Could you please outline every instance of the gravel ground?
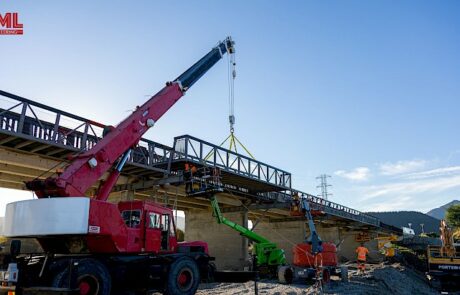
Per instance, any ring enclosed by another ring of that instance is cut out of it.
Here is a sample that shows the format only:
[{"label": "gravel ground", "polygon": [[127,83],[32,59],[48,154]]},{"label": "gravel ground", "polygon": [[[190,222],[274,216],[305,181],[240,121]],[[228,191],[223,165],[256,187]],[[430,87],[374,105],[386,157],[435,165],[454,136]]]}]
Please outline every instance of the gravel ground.
[{"label": "gravel ground", "polygon": [[[349,282],[345,283],[338,280],[338,278],[334,278],[329,285],[324,288],[322,294],[400,294],[404,295],[415,294],[440,294],[429,286],[424,276],[397,263],[391,264],[383,264],[369,265],[365,275],[358,275],[356,271],[356,265],[349,263]],[[271,294],[278,295],[285,294],[289,295],[304,294],[321,294],[320,290],[317,290],[310,285],[297,284],[287,285],[278,284],[274,281],[262,281],[258,283],[259,294]],[[254,294],[254,282],[248,282],[246,283],[223,283],[201,284],[197,294],[201,295],[210,294],[222,294],[226,295],[237,294]]]}]

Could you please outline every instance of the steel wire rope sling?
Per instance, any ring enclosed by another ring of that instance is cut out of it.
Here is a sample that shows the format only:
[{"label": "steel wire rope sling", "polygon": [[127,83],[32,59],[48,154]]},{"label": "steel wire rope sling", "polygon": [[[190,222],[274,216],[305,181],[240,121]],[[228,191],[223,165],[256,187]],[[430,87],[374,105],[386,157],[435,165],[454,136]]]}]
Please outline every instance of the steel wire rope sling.
[{"label": "steel wire rope sling", "polygon": [[[228,118],[229,120],[230,134],[223,140],[219,146],[222,147],[224,146],[226,142],[229,142],[229,150],[238,153],[237,144],[254,160],[256,159],[253,155],[246,147],[236,136],[234,130],[234,126],[236,121],[234,105],[235,105],[235,93],[234,89],[236,74],[236,54],[234,50],[232,53],[227,55],[228,65],[228,102],[229,114]],[[208,159],[212,156],[213,152],[212,150],[204,157],[204,162],[206,163]]]}]

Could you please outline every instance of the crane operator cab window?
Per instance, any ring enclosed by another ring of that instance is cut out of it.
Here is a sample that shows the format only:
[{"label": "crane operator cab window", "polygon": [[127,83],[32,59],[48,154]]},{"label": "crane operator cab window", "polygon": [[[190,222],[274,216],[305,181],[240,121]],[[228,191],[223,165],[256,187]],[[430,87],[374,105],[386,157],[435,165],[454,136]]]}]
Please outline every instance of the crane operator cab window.
[{"label": "crane operator cab window", "polygon": [[122,212],[122,218],[124,222],[128,227],[133,228],[138,228],[140,227],[141,219],[141,211],[139,210],[126,210]]},{"label": "crane operator cab window", "polygon": [[159,229],[161,228],[160,221],[160,214],[152,212],[150,212],[149,215],[149,228],[155,229]]}]

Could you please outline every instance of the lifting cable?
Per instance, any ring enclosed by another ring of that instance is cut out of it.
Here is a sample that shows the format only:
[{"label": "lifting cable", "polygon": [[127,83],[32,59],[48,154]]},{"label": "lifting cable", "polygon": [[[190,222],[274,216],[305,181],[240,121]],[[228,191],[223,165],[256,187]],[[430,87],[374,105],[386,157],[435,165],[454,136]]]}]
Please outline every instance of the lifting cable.
[{"label": "lifting cable", "polygon": [[[229,150],[238,153],[238,145],[253,159],[255,160],[255,158],[252,154],[240,140],[236,136],[234,130],[234,126],[236,121],[235,112],[235,93],[234,89],[236,74],[236,52],[227,55],[228,67],[228,101],[229,117],[228,115],[230,133],[228,137],[218,146],[223,147],[228,141],[229,145]],[[211,150],[204,159],[205,163],[215,152],[215,151]]]},{"label": "lifting cable", "polygon": [[235,53],[227,55],[228,65],[228,74],[229,96],[229,116],[230,132],[233,133],[234,129],[235,120],[234,107],[234,84],[236,76],[236,68]]}]

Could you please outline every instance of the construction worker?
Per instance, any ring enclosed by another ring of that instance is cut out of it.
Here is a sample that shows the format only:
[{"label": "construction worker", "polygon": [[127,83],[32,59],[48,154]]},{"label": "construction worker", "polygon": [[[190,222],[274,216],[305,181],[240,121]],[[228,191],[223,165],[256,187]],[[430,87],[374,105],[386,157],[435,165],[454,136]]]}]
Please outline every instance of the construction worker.
[{"label": "construction worker", "polygon": [[194,174],[197,174],[198,170],[196,166],[192,164],[190,164],[190,168],[192,176],[193,178]]},{"label": "construction worker", "polygon": [[192,193],[194,192],[193,185],[193,178],[196,173],[197,175],[197,168],[195,165],[187,163],[185,163],[184,176],[184,178],[186,185],[185,189],[186,193]]},{"label": "construction worker", "polygon": [[364,243],[361,243],[359,247],[357,247],[356,251],[357,255],[358,273],[359,274],[364,274],[365,270],[365,266],[367,255],[369,252],[369,251],[364,245]]},{"label": "construction worker", "polygon": [[300,198],[299,193],[295,192],[294,191],[292,195],[291,208],[291,215],[295,216],[300,215],[301,215],[300,204]]}]

